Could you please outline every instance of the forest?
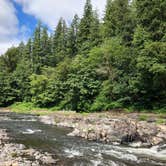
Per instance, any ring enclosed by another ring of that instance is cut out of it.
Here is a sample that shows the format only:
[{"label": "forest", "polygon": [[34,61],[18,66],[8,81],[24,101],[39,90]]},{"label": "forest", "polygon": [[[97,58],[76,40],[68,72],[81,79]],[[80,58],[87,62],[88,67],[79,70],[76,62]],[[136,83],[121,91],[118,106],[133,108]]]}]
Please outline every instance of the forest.
[{"label": "forest", "polygon": [[99,17],[97,10],[94,10],[90,0],[86,0],[83,16],[81,18],[76,14],[69,26],[62,17],[60,18],[56,28],[51,34],[45,25],[39,21],[32,37],[25,43],[21,42],[18,47],[12,47],[8,49],[6,53],[0,56],[0,107],[6,107],[18,102],[23,103],[32,103],[37,106],[43,108],[50,108],[54,107],[58,110],[73,110],[79,112],[86,112],[107,111],[117,109],[130,108],[136,110],[142,110],[146,109],[152,111],[158,109],[165,113],[166,108],[166,0],[107,0],[105,11],[102,18]]}]

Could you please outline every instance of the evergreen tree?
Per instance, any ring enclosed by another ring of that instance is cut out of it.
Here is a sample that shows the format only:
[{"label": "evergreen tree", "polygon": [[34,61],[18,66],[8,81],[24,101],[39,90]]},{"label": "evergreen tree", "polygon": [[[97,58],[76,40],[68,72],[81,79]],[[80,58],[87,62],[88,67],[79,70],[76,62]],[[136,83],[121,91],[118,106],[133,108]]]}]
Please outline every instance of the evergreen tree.
[{"label": "evergreen tree", "polygon": [[25,47],[24,43],[22,42],[21,42],[18,47],[19,51],[19,56],[23,58],[23,54]]},{"label": "evergreen tree", "polygon": [[53,52],[56,60],[56,64],[57,63],[64,58],[66,51],[66,43],[67,39],[66,41],[67,33],[67,27],[65,22],[66,21],[62,19],[64,18],[60,18],[60,19],[56,28],[53,39]]},{"label": "evergreen tree", "polygon": [[91,111],[110,110],[116,108],[133,107],[140,108],[160,109],[165,113],[166,93],[166,26],[166,11],[165,13],[166,4],[166,0],[107,0],[106,12],[103,22],[100,22],[97,12],[92,10],[91,0],[86,0],[83,16],[81,22],[76,14],[68,30],[65,22],[61,17],[55,31],[50,37],[48,34],[48,30],[39,23],[36,28],[33,37],[25,45],[22,41],[19,46],[10,48],[4,55],[0,56],[0,106],[7,106],[16,102],[30,101],[42,107],[46,107],[57,106],[58,110],[67,109],[81,111]]},{"label": "evergreen tree", "polygon": [[129,9],[129,0],[107,0],[106,11],[105,10],[104,25],[104,33],[105,38],[108,38],[118,36],[116,35],[122,36],[124,32],[128,25],[126,25],[132,23],[128,21],[130,12]]},{"label": "evergreen tree", "polygon": [[128,12],[126,14],[126,19],[123,29],[122,36],[123,44],[125,44],[127,46],[131,46],[132,44],[133,39],[135,30],[137,26],[136,11],[136,9],[135,0],[131,1],[129,1]]},{"label": "evergreen tree", "polygon": [[19,57],[20,59],[19,54],[19,49],[15,47],[12,47],[8,49],[6,53],[2,56],[1,57],[0,61],[1,60],[2,62],[0,63],[2,63],[4,67],[4,71],[8,73],[12,73],[16,68],[18,64],[19,60],[20,61]]},{"label": "evergreen tree", "polygon": [[137,49],[143,49],[146,43],[150,41],[150,34],[143,29],[145,28],[142,28],[142,27],[138,25],[136,29],[135,30],[134,37],[132,42],[133,46]]},{"label": "evergreen tree", "polygon": [[24,56],[25,60],[29,60],[32,64],[33,61],[32,56],[32,41],[33,40],[29,39],[25,47],[24,52]]},{"label": "evergreen tree", "polygon": [[73,20],[71,24],[71,26],[68,31],[67,42],[67,54],[71,57],[75,56],[78,52],[78,39],[79,23],[79,19],[78,15],[75,15]]},{"label": "evergreen tree", "polygon": [[51,48],[49,44],[50,40],[49,42],[49,37],[47,32],[47,28],[45,26],[42,30],[41,35],[41,50],[42,48],[41,57],[41,61],[44,66],[47,62],[47,57],[49,53],[50,55],[51,49]]},{"label": "evergreen tree", "polygon": [[41,62],[41,55],[42,51],[41,42],[41,23],[39,22],[36,28],[34,33],[34,37],[32,46],[33,50],[32,54],[33,56],[33,70],[35,73],[39,73],[40,72]]},{"label": "evergreen tree", "polygon": [[87,50],[88,52],[90,48],[91,36],[91,27],[93,20],[93,12],[92,7],[91,0],[86,0],[86,5],[85,3],[83,18],[81,20],[79,28],[79,52],[82,53],[87,53]]},{"label": "evergreen tree", "polygon": [[159,1],[153,0],[136,0],[137,14],[137,18],[138,22],[146,31],[150,33],[151,37],[152,40],[157,41],[162,40],[162,39],[166,33],[166,1],[164,0],[157,0]]},{"label": "evergreen tree", "polygon": [[92,48],[99,45],[101,42],[101,38],[100,27],[100,23],[98,14],[96,10],[93,12],[93,20],[91,24],[90,34],[91,46]]},{"label": "evergreen tree", "polygon": [[54,43],[52,42],[54,42],[53,38],[54,40],[54,36],[52,33],[48,39],[48,44],[47,42],[48,50],[46,58],[45,65],[54,67],[56,64],[56,58],[54,52],[55,46],[54,48]]},{"label": "evergreen tree", "polygon": [[114,9],[112,0],[107,0],[105,15],[104,20],[104,37],[107,38],[111,37],[115,35],[115,25],[114,27],[115,23],[115,18],[113,16],[113,11]]}]

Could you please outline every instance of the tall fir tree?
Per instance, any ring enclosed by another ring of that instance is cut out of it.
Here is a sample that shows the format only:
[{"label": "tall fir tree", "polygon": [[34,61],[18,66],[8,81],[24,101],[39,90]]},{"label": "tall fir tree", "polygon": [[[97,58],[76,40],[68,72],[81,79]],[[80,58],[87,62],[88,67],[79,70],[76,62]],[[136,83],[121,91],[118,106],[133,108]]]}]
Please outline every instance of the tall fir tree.
[{"label": "tall fir tree", "polygon": [[30,38],[27,43],[24,50],[24,56],[25,60],[29,60],[32,64],[33,61],[32,56],[32,42],[31,38]]},{"label": "tall fir tree", "polygon": [[105,10],[104,25],[104,37],[107,38],[118,36],[122,36],[123,38],[123,34],[124,36],[127,30],[128,32],[128,27],[130,26],[131,22],[129,20],[130,11],[129,8],[129,0],[107,0],[106,11]]},{"label": "tall fir tree", "polygon": [[157,41],[161,41],[166,33],[166,1],[164,0],[136,0],[137,14],[137,18],[138,22],[146,31],[150,33],[151,37],[152,40]]},{"label": "tall fir tree", "polygon": [[23,58],[23,54],[25,47],[24,42],[21,42],[18,47],[19,51],[19,56]]},{"label": "tall fir tree", "polygon": [[106,8],[105,12],[104,21],[104,37],[107,38],[111,37],[115,35],[115,18],[113,16],[113,12],[114,8],[112,0],[107,0]]},{"label": "tall fir tree", "polygon": [[47,63],[48,54],[50,54],[51,50],[51,48],[49,44],[50,40],[49,42],[49,37],[47,32],[47,28],[45,26],[42,30],[41,35],[41,46],[42,50],[41,55],[41,61],[43,65],[46,65]]},{"label": "tall fir tree", "polygon": [[101,43],[102,39],[101,41],[102,35],[101,37],[101,33],[100,29],[101,30],[99,17],[96,9],[94,12],[93,10],[93,19],[91,25],[90,33],[91,47],[93,47],[97,46]]},{"label": "tall fir tree", "polygon": [[53,67],[55,67],[56,63],[56,59],[54,51],[55,51],[54,48],[55,50],[54,43],[55,45],[54,40],[54,34],[51,34],[48,39],[48,41],[47,45],[49,49],[48,50],[46,59],[45,64],[45,65]]},{"label": "tall fir tree", "polygon": [[61,17],[56,28],[53,39],[53,53],[55,57],[56,61],[56,63],[60,62],[64,57],[66,53],[66,49],[67,35],[67,28],[65,20],[62,18]]},{"label": "tall fir tree", "polygon": [[34,35],[32,47],[33,49],[32,55],[33,63],[33,70],[35,73],[39,73],[40,72],[41,62],[41,55],[42,51],[41,42],[41,31],[42,27],[40,22],[39,22],[35,30]]},{"label": "tall fir tree", "polygon": [[86,53],[85,54],[89,51],[90,47],[91,37],[91,27],[93,20],[93,12],[92,7],[91,0],[86,0],[86,4],[85,4],[83,17],[80,22],[79,31],[79,53],[84,53],[82,54]]},{"label": "tall fir tree", "polygon": [[79,18],[77,14],[76,14],[73,19],[72,24],[71,22],[71,26],[68,31],[67,40],[67,54],[71,57],[75,56],[78,52],[78,40],[79,24]]}]

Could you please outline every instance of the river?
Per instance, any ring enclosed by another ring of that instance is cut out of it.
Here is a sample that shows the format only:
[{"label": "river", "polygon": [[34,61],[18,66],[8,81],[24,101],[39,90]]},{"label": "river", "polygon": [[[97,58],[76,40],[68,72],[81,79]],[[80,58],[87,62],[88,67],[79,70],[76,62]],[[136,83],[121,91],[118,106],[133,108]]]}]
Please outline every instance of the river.
[{"label": "river", "polygon": [[54,154],[55,158],[59,158],[59,165],[66,166],[166,166],[166,147],[162,146],[164,147],[160,151],[158,146],[147,149],[145,148],[135,148],[125,147],[88,141],[80,138],[67,136],[67,134],[71,132],[71,129],[67,128],[62,128],[51,125],[47,125],[40,122],[38,116],[34,115],[20,114],[4,112],[0,112],[0,129],[7,129],[12,139],[12,142],[24,144],[29,148],[35,148],[40,151],[47,152]]}]

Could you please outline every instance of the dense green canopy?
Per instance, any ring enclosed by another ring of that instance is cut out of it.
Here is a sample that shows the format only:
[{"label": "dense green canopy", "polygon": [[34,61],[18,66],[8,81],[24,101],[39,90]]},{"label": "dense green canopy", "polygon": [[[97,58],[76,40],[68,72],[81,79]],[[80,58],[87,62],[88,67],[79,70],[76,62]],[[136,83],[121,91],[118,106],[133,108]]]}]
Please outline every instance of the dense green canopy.
[{"label": "dense green canopy", "polygon": [[90,0],[86,0],[83,17],[79,18],[76,14],[68,28],[64,19],[61,17],[53,34],[48,35],[47,29],[39,21],[33,36],[25,44],[21,42],[19,46],[10,48],[4,55],[0,56],[0,106],[7,106],[17,102],[31,102],[41,107],[57,107],[57,109],[61,109],[81,111],[95,111],[110,110],[114,108],[122,108],[133,107],[139,109],[155,109],[166,108],[166,11],[166,0],[133,0],[132,2],[128,0],[107,0],[105,14],[103,20],[99,19],[97,12],[94,10]]}]

